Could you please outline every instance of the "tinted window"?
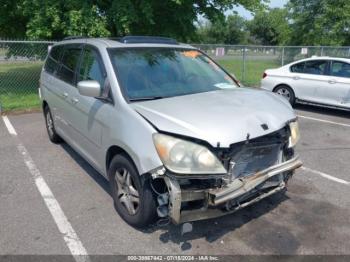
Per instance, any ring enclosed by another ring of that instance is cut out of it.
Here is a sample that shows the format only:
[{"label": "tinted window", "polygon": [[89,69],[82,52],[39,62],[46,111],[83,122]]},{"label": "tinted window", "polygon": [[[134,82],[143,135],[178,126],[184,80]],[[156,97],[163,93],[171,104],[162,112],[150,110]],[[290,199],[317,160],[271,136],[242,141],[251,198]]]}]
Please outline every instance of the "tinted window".
[{"label": "tinted window", "polygon": [[300,73],[310,74],[323,75],[326,73],[327,61],[321,60],[311,60],[313,61],[308,61],[296,64],[292,66],[291,67],[291,72]]},{"label": "tinted window", "polygon": [[291,72],[299,73],[303,73],[304,71],[305,63],[303,62],[304,63],[299,63],[292,66],[291,66],[290,70],[291,68]]},{"label": "tinted window", "polygon": [[104,76],[101,65],[99,61],[99,57],[97,51],[94,50],[88,47],[84,50],[84,52],[80,68],[78,79],[78,81],[87,80],[95,80],[99,82],[102,89],[104,86],[105,76]]},{"label": "tinted window", "polygon": [[350,64],[338,61],[333,61],[332,64],[330,72],[330,76],[331,75],[339,77],[343,77],[350,78]]},{"label": "tinted window", "polygon": [[81,53],[81,49],[77,47],[67,47],[64,51],[63,56],[61,60],[61,66],[58,72],[57,71],[57,76],[62,80],[71,84],[75,84],[75,70],[79,61],[79,58]]},{"label": "tinted window", "polygon": [[48,72],[51,73],[55,73],[55,72],[58,68],[59,64],[59,60],[61,56],[63,50],[63,46],[53,46],[50,51],[49,55],[46,61],[44,69]]},{"label": "tinted window", "polygon": [[305,62],[305,64],[304,73],[308,74],[323,75],[326,73],[327,61],[321,60],[311,60],[313,61],[309,61]]}]

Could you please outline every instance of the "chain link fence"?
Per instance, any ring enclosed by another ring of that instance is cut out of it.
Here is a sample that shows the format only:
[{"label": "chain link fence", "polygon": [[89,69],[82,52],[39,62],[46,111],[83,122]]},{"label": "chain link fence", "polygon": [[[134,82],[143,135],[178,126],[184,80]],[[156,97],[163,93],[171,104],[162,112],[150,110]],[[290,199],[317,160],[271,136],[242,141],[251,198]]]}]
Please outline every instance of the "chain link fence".
[{"label": "chain link fence", "polygon": [[[317,47],[311,46],[307,47],[293,46],[255,46],[233,45],[220,45],[192,44],[213,58],[229,72],[235,75],[244,85],[249,86],[258,87],[263,73],[267,68],[276,68],[296,60],[313,56],[329,56],[350,58],[350,47]],[[38,83],[42,66],[48,50],[48,46],[55,42],[43,41],[9,41],[0,40],[0,106],[2,110],[23,109],[39,106],[38,91]]]},{"label": "chain link fence", "polygon": [[20,108],[24,109],[36,107],[39,105],[38,92],[38,85],[41,69],[47,53],[49,45],[53,44],[52,42],[42,41],[8,41],[0,40],[0,110],[8,110]]},{"label": "chain link fence", "polygon": [[263,73],[266,69],[279,67],[297,60],[314,56],[325,56],[350,58],[350,47],[302,46],[266,46],[220,45],[192,44],[210,56],[231,73],[235,74],[240,81],[247,86],[258,87]]}]

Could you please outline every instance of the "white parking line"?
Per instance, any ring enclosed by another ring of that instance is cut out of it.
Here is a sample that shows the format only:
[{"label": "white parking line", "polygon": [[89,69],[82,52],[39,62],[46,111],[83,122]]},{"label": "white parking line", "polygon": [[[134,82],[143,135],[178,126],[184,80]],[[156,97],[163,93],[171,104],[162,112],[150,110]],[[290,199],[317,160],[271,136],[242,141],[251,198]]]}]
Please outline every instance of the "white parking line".
[{"label": "white parking line", "polygon": [[66,244],[74,258],[77,262],[90,261],[88,254],[82,243],[65,215],[58,202],[55,198],[51,190],[40,173],[34,162],[26,149],[17,136],[17,133],[7,116],[2,116],[3,120],[7,128],[9,133],[17,140],[17,148],[23,158],[25,164],[33,177],[38,190],[40,193],[56,224]]},{"label": "white parking line", "polygon": [[342,184],[349,185],[350,183],[350,182],[347,181],[327,174],[316,170],[311,169],[307,167],[302,166],[301,169],[307,172],[308,172],[319,175],[325,178]]},{"label": "white parking line", "polygon": [[340,126],[349,127],[350,127],[350,124],[348,124],[337,122],[321,119],[307,116],[302,115],[298,115],[299,118],[302,118],[315,121],[331,124]]}]

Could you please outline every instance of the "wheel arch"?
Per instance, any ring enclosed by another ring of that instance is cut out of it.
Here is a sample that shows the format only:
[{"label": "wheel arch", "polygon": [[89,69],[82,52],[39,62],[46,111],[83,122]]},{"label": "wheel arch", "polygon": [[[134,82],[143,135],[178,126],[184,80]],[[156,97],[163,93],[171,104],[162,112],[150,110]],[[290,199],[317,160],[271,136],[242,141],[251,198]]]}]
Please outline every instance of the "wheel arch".
[{"label": "wheel arch", "polygon": [[139,173],[139,169],[135,162],[131,156],[126,150],[121,147],[116,145],[112,145],[107,149],[106,154],[105,160],[105,164],[106,174],[108,171],[109,167],[112,160],[115,155],[121,154],[127,157],[138,171]]},{"label": "wheel arch", "polygon": [[294,89],[288,84],[284,83],[281,83],[277,85],[273,88],[272,92],[276,93],[276,90],[280,87],[284,87],[282,86],[289,88],[292,93],[291,96],[292,94],[293,98],[290,102],[291,105],[293,106],[297,100],[297,98],[298,100],[297,95]]},{"label": "wheel arch", "polygon": [[292,88],[289,84],[285,83],[281,83],[277,85],[273,88],[272,92],[273,91],[274,93],[278,87],[285,86],[289,88],[290,88],[294,95],[295,99],[297,99],[297,94],[295,90],[295,89]]},{"label": "wheel arch", "polygon": [[293,92],[294,92],[293,88],[288,84],[284,83],[280,83],[278,84],[273,88],[273,92],[275,92],[278,87],[285,86],[289,87]]}]

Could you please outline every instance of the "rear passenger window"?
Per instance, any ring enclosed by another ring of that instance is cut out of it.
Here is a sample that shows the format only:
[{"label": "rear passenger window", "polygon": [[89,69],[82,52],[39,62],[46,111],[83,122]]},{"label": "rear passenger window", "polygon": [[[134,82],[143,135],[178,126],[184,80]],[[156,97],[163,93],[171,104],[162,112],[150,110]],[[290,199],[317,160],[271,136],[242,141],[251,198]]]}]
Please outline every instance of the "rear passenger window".
[{"label": "rear passenger window", "polygon": [[343,62],[337,61],[333,61],[332,64],[331,68],[330,73],[332,76],[343,77],[350,78],[350,64]]},{"label": "rear passenger window", "polygon": [[321,75],[325,75],[326,73],[327,61],[323,60],[311,60],[313,61],[309,61],[305,62],[305,64],[304,73],[309,74]]},{"label": "rear passenger window", "polygon": [[308,61],[296,64],[290,67],[291,71],[291,72],[308,74],[323,75],[326,73],[327,63],[327,61],[323,60],[310,60],[312,61]]},{"label": "rear passenger window", "polygon": [[105,80],[105,77],[102,70],[102,67],[99,61],[97,51],[94,50],[88,47],[84,49],[84,53],[81,64],[78,79],[78,81],[87,80],[95,80],[99,82],[102,89],[103,89]]},{"label": "rear passenger window", "polygon": [[64,81],[73,85],[75,84],[75,71],[78,64],[81,52],[81,49],[77,47],[67,47],[64,51],[63,56],[61,60],[61,66],[57,73],[58,78],[59,78]]},{"label": "rear passenger window", "polygon": [[59,66],[59,60],[61,56],[63,50],[63,46],[53,46],[51,49],[47,59],[44,67],[45,71],[50,72],[48,73],[54,74],[58,68]]}]

